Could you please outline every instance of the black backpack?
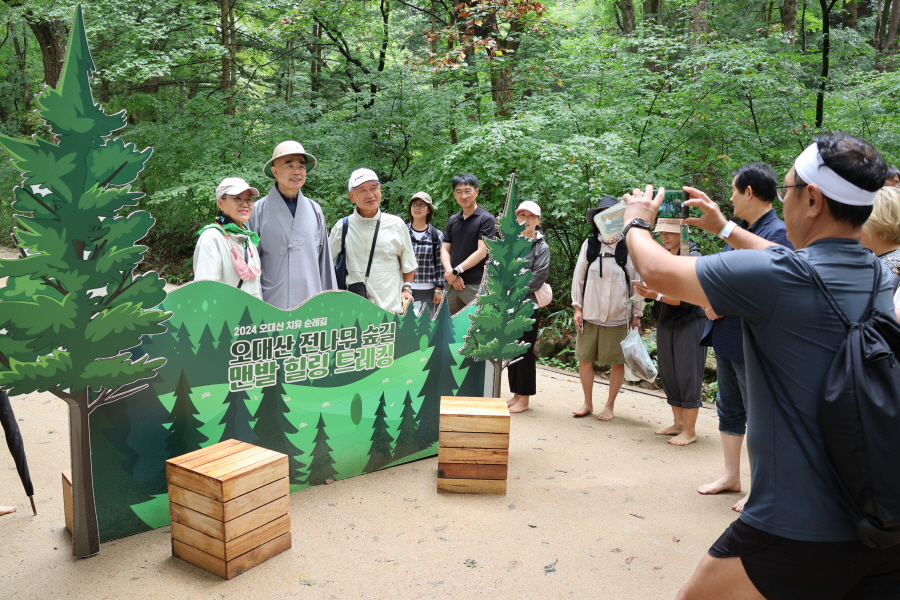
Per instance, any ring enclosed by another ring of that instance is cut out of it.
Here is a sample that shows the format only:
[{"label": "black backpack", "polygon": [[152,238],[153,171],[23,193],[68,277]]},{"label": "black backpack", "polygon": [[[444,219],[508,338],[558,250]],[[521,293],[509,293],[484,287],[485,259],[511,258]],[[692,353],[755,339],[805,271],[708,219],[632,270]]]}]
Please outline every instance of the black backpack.
[{"label": "black backpack", "polygon": [[[875,261],[875,278],[867,308],[858,322],[851,322],[811,264],[803,260],[808,272],[846,328],[847,333],[825,377],[819,408],[819,422],[823,445],[829,460],[831,473],[838,482],[842,499],[855,524],[860,539],[869,547],[885,549],[900,543],[900,418],[900,325],[894,312],[886,313],[875,308],[874,304],[882,279],[881,262]],[[793,406],[785,406],[776,401],[794,436],[799,437],[793,423],[800,422]],[[766,361],[751,335],[751,341],[762,361]],[[818,475],[828,482],[823,473]]]},{"label": "black backpack", "polygon": [[[628,258],[628,248],[622,239],[622,243],[618,243],[613,254],[607,253],[603,253],[602,257],[614,258],[617,264],[623,271],[625,275],[627,288],[627,293],[630,292],[630,278],[626,266]],[[582,298],[584,297],[589,269],[592,263],[600,256],[601,242],[602,241],[595,235],[588,238],[588,245],[586,253],[587,266],[583,283]],[[602,261],[600,264],[600,275],[602,278]]]}]

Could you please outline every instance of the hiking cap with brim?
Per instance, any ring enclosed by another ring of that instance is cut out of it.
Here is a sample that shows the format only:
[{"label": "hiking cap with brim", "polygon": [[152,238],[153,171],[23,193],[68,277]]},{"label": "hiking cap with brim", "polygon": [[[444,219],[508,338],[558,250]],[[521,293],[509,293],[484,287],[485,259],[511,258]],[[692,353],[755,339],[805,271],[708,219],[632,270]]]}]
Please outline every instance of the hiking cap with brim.
[{"label": "hiking cap with brim", "polygon": [[664,232],[671,233],[681,233],[682,220],[677,218],[658,217],[654,231],[654,233],[660,233]]},{"label": "hiking cap with brim", "polygon": [[414,194],[413,195],[410,200],[410,203],[418,199],[424,202],[428,205],[433,207],[433,201],[431,196],[427,193],[423,191],[419,191]]},{"label": "hiking cap with brim", "polygon": [[311,172],[317,165],[317,160],[313,155],[306,153],[303,147],[299,142],[293,141],[284,141],[276,146],[273,152],[272,157],[264,166],[264,174],[271,179],[275,179],[271,169],[271,164],[278,158],[288,155],[304,155],[307,167],[306,169],[307,173]]},{"label": "hiking cap with brim", "polygon": [[589,224],[594,225],[594,218],[598,213],[611,207],[619,203],[621,199],[611,196],[603,196],[598,203],[597,207],[589,209],[586,213],[586,219]]}]

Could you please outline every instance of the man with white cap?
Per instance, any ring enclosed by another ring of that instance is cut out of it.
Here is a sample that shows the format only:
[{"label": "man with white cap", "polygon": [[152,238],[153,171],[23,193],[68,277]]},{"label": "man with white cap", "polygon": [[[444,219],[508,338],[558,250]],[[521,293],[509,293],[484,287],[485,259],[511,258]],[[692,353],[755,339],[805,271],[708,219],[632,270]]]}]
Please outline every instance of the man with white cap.
[{"label": "man with white cap", "polygon": [[323,212],[318,203],[304,196],[301,190],[306,181],[307,174],[315,168],[317,161],[313,155],[306,153],[302,145],[295,141],[285,141],[276,146],[270,159],[264,166],[264,175],[276,181],[266,196],[257,203],[249,223],[250,229],[259,235],[262,266],[262,297],[269,304],[285,310],[293,309],[315,294],[337,287]]},{"label": "man with white cap", "polygon": [[[875,308],[888,313],[892,308],[888,275],[876,258],[859,244],[862,225],[870,214],[876,191],[883,185],[887,166],[869,143],[845,133],[822,134],[799,156],[784,179],[783,212],[788,236],[796,252],[738,229],[728,239],[736,247],[761,249],[696,258],[671,256],[654,242],[648,229],[663,199],[663,189],[654,198],[652,186],[626,194],[625,235],[630,252],[648,285],[666,295],[712,309],[719,315],[734,314],[743,317],[748,395],[748,435],[753,491],[742,513],[711,548],[678,596],[681,600],[701,598],[823,600],[846,598],[877,600],[897,599],[900,588],[900,546],[878,551],[863,544],[857,536],[856,525],[844,504],[824,450],[818,412],[822,385],[847,331],[808,271],[814,268],[850,320],[860,320],[876,284]],[[684,221],[716,233],[724,226],[722,215],[710,209],[707,199],[692,199],[686,203],[704,209],[704,216]]]},{"label": "man with white cap", "polygon": [[[379,211],[382,194],[379,180],[375,172],[365,167],[353,171],[348,182],[348,196],[356,207],[352,213],[333,226],[329,238],[332,254],[337,257],[344,243],[347,271],[346,282],[348,289],[355,284],[364,283],[368,299],[383,309],[396,313],[403,312],[405,304],[412,300],[413,296],[411,288],[417,266],[415,254],[407,227],[401,218]],[[344,239],[344,219],[347,221],[347,233]]]}]

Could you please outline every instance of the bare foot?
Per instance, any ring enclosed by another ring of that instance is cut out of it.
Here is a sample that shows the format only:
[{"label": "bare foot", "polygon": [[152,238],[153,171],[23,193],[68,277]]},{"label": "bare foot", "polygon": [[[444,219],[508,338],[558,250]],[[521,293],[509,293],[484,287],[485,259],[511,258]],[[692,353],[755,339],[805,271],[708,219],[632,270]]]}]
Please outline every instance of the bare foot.
[{"label": "bare foot", "polygon": [[611,421],[614,416],[613,408],[605,407],[598,416],[598,420],[603,421]]},{"label": "bare foot", "polygon": [[749,498],[749,494],[741,499],[732,506],[732,510],[741,514],[746,503]]},{"label": "bare foot", "polygon": [[722,492],[741,492],[741,485],[740,480],[734,481],[724,476],[711,483],[703,485],[697,488],[698,493],[705,495],[713,495]]},{"label": "bare foot", "polygon": [[668,427],[657,430],[654,433],[657,435],[677,435],[682,433],[682,428],[673,425]]},{"label": "bare foot", "polygon": [[521,399],[514,405],[509,407],[510,413],[521,413],[529,409],[528,401],[525,397],[521,397]]},{"label": "bare foot", "polygon": [[593,411],[592,405],[585,403],[582,407],[572,412],[574,417],[583,417],[587,415],[592,413]]},{"label": "bare foot", "polygon": [[518,394],[514,394],[512,398],[511,398],[507,401],[507,405],[508,407],[512,407],[514,405],[518,402],[519,402],[519,396]]},{"label": "bare foot", "polygon": [[682,432],[668,441],[668,443],[673,445],[680,446],[685,446],[695,442],[697,440],[697,436],[698,435],[686,432]]},{"label": "bare foot", "polygon": [[12,506],[6,506],[0,505],[0,516],[12,513],[17,511],[17,508]]}]

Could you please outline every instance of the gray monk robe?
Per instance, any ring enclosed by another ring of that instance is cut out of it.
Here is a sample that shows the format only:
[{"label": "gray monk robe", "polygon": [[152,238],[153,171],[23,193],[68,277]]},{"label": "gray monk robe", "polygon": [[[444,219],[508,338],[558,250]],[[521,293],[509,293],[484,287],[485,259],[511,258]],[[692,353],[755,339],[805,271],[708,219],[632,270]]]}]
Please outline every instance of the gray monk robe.
[{"label": "gray monk robe", "polygon": [[322,207],[299,192],[296,211],[293,217],[278,189],[274,185],[265,197],[256,203],[248,224],[251,230],[257,233],[260,239],[259,249],[262,273],[261,278],[263,300],[276,307],[287,310],[295,308],[311,296],[323,291],[337,288]]}]

